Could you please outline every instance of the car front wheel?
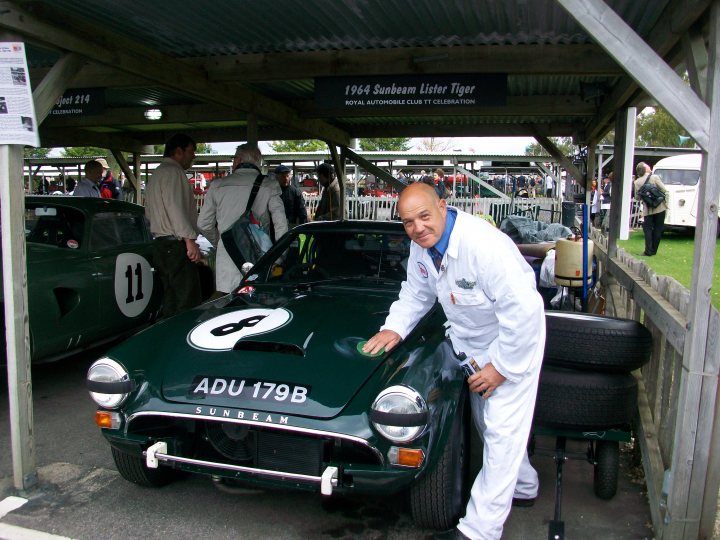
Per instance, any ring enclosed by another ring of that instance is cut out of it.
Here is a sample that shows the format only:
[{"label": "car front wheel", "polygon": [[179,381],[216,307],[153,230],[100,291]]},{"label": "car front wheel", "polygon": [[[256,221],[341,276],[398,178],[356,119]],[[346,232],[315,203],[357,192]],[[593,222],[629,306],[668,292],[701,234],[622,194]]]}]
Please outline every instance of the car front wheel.
[{"label": "car front wheel", "polygon": [[123,478],[129,481],[145,487],[161,487],[170,483],[178,478],[180,474],[180,471],[165,467],[160,467],[153,469],[147,467],[144,458],[125,453],[111,446],[112,455],[117,469]]},{"label": "car front wheel", "polygon": [[440,530],[452,528],[456,525],[463,512],[467,501],[469,464],[470,459],[468,414],[465,406],[462,405],[457,409],[451,432],[440,457],[433,470],[429,471],[410,488],[411,513],[414,521],[420,527]]}]

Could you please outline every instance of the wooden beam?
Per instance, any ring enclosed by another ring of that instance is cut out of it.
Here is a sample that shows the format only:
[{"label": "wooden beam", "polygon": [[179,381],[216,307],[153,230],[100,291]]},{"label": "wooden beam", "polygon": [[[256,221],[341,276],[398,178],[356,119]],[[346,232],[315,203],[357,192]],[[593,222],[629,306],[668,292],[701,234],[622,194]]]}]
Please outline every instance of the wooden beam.
[{"label": "wooden beam", "polygon": [[339,197],[340,208],[342,209],[342,213],[341,220],[345,220],[347,218],[346,213],[346,206],[345,202],[346,198],[345,191],[346,180],[345,171],[345,163],[346,155],[344,152],[338,153],[337,148],[333,143],[326,143],[328,146],[336,172],[336,177],[338,180],[340,190]]},{"label": "wooden beam", "polygon": [[627,240],[629,236],[629,219],[632,196],[631,189],[627,189],[632,185],[634,175],[633,167],[634,163],[634,145],[636,130],[636,120],[637,110],[631,107],[623,109],[618,112],[615,130],[614,158],[610,216],[610,223],[608,235],[608,243],[610,255],[615,256],[617,248],[617,240]]},{"label": "wooden beam", "polygon": [[525,45],[460,46],[444,47],[393,47],[366,50],[360,49],[324,51],[244,54],[196,58],[189,61],[195,66],[206,71],[212,81],[259,82],[263,81],[308,79],[313,77],[374,75],[476,73],[611,75],[618,75],[623,72],[614,61],[596,44],[557,45]]},{"label": "wooden beam", "polygon": [[386,182],[399,191],[407,187],[406,183],[396,178],[386,171],[378,167],[348,148],[343,148],[343,151],[347,157],[349,159],[367,171]]},{"label": "wooden beam", "polygon": [[[99,63],[115,67],[128,73],[145,77],[159,85],[204,101],[254,113],[270,121],[304,133],[308,136],[347,145],[349,137],[346,133],[323,121],[302,119],[289,107],[240,85],[216,82],[210,83],[206,72],[144,46],[121,35],[105,31],[99,36],[95,33],[88,32],[87,26],[69,17],[68,12],[61,12],[44,4],[30,4],[27,11],[10,2],[0,2],[3,16],[0,20],[0,26],[56,48],[79,53]],[[62,27],[58,26],[57,21],[62,21]]]},{"label": "wooden beam", "polygon": [[[688,311],[688,332],[683,353],[683,365],[678,403],[678,411],[673,448],[672,471],[672,489],[668,499],[668,511],[671,519],[668,527],[671,537],[694,538],[699,537],[702,509],[708,506],[706,498],[714,497],[717,502],[718,484],[708,486],[713,492],[705,492],[717,396],[720,367],[720,356],[707,354],[708,349],[715,349],[718,341],[717,328],[710,329],[712,281],[718,222],[718,201],[720,197],[720,141],[714,136],[709,146],[704,147],[698,194],[698,210],[690,300]],[[712,5],[709,23],[710,29],[707,96],[709,107],[709,128],[712,133],[718,133],[720,129],[720,29],[720,2],[716,1]]]},{"label": "wooden beam", "polygon": [[9,396],[10,430],[14,485],[17,490],[27,490],[37,484],[33,413],[30,346],[28,316],[27,283],[24,212],[25,204],[22,182],[23,174],[23,145],[0,145],[0,218],[2,222],[2,252],[5,334]]},{"label": "wooden beam", "polygon": [[[647,44],[661,57],[665,57],[675,48],[681,35],[700,19],[710,4],[710,0],[695,0],[691,2],[679,2],[671,5],[670,9],[666,10],[648,33]],[[601,138],[614,124],[616,111],[620,108],[626,106],[637,105],[632,99],[638,95],[638,86],[634,80],[628,76],[621,79],[600,106],[596,117],[587,124],[588,138]],[[595,24],[594,21],[589,35],[599,39],[594,35]]]},{"label": "wooden beam", "polygon": [[[118,133],[108,133],[94,132],[76,129],[70,129],[58,128],[48,129],[41,126],[40,131],[41,142],[43,147],[97,146],[103,148],[114,148],[125,151],[133,152],[135,151],[142,152],[147,144],[133,137],[134,134]],[[165,142],[165,139],[157,143]]]},{"label": "wooden beam", "polygon": [[537,141],[550,155],[556,159],[563,168],[567,171],[568,175],[575,179],[577,183],[581,183],[584,177],[577,168],[557,147],[549,138],[536,132],[535,137]]},{"label": "wooden beam", "polygon": [[62,95],[71,83],[75,75],[81,68],[85,60],[82,56],[72,53],[62,56],[54,65],[47,75],[35,88],[33,92],[33,98],[37,123],[39,126],[47,117],[57,101]]},{"label": "wooden beam", "polygon": [[633,29],[602,0],[557,0],[568,12],[626,71],[638,84],[655,98],[688,132],[701,147],[706,148],[709,144],[709,109],[650,46],[635,33]]}]

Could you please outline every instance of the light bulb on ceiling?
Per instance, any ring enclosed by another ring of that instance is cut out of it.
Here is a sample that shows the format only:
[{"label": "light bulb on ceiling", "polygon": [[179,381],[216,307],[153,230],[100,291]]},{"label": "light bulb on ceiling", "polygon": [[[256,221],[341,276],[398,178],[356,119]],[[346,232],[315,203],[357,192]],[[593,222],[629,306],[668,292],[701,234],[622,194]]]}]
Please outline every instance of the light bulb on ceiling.
[{"label": "light bulb on ceiling", "polygon": [[154,121],[162,118],[162,111],[159,109],[155,108],[151,108],[144,111],[144,115],[146,119]]}]

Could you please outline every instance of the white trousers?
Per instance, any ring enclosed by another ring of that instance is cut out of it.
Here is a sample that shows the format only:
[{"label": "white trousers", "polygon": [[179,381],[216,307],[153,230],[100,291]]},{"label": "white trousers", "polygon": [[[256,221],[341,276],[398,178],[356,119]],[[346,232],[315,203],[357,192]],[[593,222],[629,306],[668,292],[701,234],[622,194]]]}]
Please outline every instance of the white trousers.
[{"label": "white trousers", "polygon": [[529,462],[527,454],[527,444],[531,427],[539,376],[539,365],[536,373],[516,383],[506,381],[495,389],[491,396],[485,401],[478,393],[470,393],[473,421],[483,441],[483,465],[474,482],[465,515],[458,524],[458,529],[472,540],[495,540],[501,538],[504,523],[510,511],[513,497],[522,498],[535,498],[538,492],[538,475]]}]

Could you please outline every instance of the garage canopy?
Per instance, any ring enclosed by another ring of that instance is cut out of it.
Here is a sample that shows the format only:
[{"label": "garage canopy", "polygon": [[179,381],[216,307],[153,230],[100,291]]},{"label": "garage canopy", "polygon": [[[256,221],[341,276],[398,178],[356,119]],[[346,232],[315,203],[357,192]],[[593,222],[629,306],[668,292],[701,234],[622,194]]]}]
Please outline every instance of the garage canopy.
[{"label": "garage canopy", "polygon": [[[596,143],[613,126],[618,108],[653,104],[645,91],[608,55],[558,1],[319,0],[235,0],[152,2],[137,0],[76,0],[0,2],[2,40],[26,41],[33,89],[42,81],[48,86],[49,106],[68,88],[82,90],[67,93],[93,103],[81,113],[52,114],[39,126],[42,146],[94,146],[139,151],[146,145],[163,143],[173,133],[182,130],[202,142],[315,138],[346,146],[355,137],[436,136],[573,136],[577,144]],[[683,34],[703,44],[709,2],[611,0],[594,3],[618,16],[673,68],[684,70]],[[146,109],[160,109],[160,120],[146,119]],[[569,11],[576,3],[563,1]]]}]

